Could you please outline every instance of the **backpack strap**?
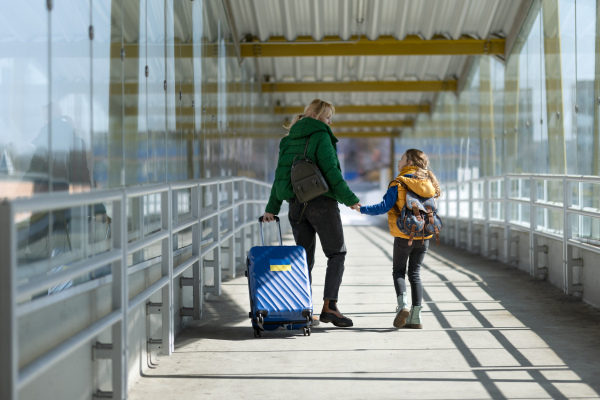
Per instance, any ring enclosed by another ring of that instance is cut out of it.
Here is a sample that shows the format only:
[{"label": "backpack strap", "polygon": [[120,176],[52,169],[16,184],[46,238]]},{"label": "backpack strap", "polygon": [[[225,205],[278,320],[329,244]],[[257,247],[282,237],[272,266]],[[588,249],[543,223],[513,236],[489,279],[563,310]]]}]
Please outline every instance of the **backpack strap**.
[{"label": "backpack strap", "polygon": [[[397,179],[393,179],[388,186],[388,188],[390,187],[393,182],[397,182],[399,186],[402,186],[406,191],[410,191],[410,190],[407,185],[403,182]],[[420,219],[420,215],[419,213],[414,211],[414,207],[416,207],[416,205],[415,205],[412,207],[409,207],[408,205],[404,205],[408,208],[413,208],[413,212],[416,214],[414,215],[419,215],[419,221]],[[400,215],[401,211],[395,202],[394,206],[397,210],[398,215]]]},{"label": "backpack strap", "polygon": [[403,182],[397,179],[393,179],[388,185],[388,188],[391,187],[392,183],[396,182],[405,189],[408,190],[410,190],[407,185]]},{"label": "backpack strap", "polygon": [[309,135],[307,140],[304,152],[304,156],[305,160],[307,158],[306,153],[307,155],[307,150],[310,138],[312,135],[313,134]]},{"label": "backpack strap", "polygon": [[410,232],[408,244],[410,246],[412,246],[413,240],[415,233],[415,226],[413,225]]}]

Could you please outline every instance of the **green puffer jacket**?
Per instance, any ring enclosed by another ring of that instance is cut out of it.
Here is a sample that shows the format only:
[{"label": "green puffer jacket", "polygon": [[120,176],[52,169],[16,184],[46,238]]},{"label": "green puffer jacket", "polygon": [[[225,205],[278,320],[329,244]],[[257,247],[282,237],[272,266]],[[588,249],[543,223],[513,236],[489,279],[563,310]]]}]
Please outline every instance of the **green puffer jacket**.
[{"label": "green puffer jacket", "polygon": [[333,134],[329,126],[319,120],[308,117],[304,117],[293,125],[288,135],[281,140],[278,163],[275,173],[275,178],[268,203],[265,211],[274,214],[278,214],[283,201],[295,197],[291,184],[291,167],[295,156],[303,154],[309,135],[310,139],[307,151],[307,157],[316,163],[329,185],[329,191],[324,195],[330,197],[347,206],[351,206],[359,202],[358,198],[349,188],[343,178],[337,152],[336,144],[338,140]]}]

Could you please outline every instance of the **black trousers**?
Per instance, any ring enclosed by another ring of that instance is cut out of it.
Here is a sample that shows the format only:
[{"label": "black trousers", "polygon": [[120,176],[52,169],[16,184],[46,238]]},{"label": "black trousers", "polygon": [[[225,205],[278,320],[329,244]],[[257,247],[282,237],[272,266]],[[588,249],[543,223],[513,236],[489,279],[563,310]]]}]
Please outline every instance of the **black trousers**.
[{"label": "black trousers", "polygon": [[420,269],[429,246],[429,239],[423,242],[419,239],[415,238],[411,246],[408,245],[408,239],[395,237],[394,241],[393,256],[393,277],[396,294],[398,296],[407,291],[405,278],[408,268],[408,277],[411,288],[411,298],[413,307],[422,305],[423,290],[420,275]]},{"label": "black trousers", "polygon": [[288,216],[292,229],[296,244],[305,248],[307,255],[310,282],[312,283],[312,271],[315,260],[316,235],[318,234],[324,254],[328,258],[326,273],[323,300],[338,300],[338,295],[343,276],[346,251],[338,202],[328,196],[320,196],[308,202],[303,213],[304,203],[300,203],[295,199],[290,200],[290,204]]}]

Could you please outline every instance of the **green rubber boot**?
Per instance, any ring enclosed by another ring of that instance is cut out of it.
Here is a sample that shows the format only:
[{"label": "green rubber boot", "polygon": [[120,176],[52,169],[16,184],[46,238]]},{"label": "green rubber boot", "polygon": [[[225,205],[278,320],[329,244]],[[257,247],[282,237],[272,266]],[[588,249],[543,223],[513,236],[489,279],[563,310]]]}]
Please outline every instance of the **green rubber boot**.
[{"label": "green rubber boot", "polygon": [[399,296],[397,296],[397,301],[398,305],[396,309],[396,315],[393,324],[394,327],[399,328],[405,326],[407,318],[409,315],[409,311],[407,303],[407,299],[408,297],[406,291]]},{"label": "green rubber boot", "polygon": [[421,306],[412,306],[410,312],[410,313],[406,322],[406,327],[416,329],[422,329],[421,316],[421,311],[423,307]]}]

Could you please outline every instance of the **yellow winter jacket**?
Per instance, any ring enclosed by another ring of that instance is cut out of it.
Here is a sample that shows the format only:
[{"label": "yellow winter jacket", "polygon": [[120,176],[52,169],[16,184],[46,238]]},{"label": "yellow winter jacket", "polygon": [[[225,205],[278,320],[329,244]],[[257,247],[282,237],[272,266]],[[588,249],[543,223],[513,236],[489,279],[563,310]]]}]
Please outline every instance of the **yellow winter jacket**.
[{"label": "yellow winter jacket", "polygon": [[[410,176],[418,170],[418,167],[414,166],[405,166],[394,180],[390,183],[389,187],[394,186],[398,186],[398,194],[396,202],[397,209],[396,207],[394,207],[388,211],[388,223],[391,236],[409,239],[409,236],[401,232],[398,228],[396,222],[400,212],[406,201],[406,189],[397,182],[400,181],[407,185],[410,190],[421,197],[428,198],[435,196],[435,188],[429,179],[418,179]],[[425,236],[425,239],[430,239],[433,235]]]}]

